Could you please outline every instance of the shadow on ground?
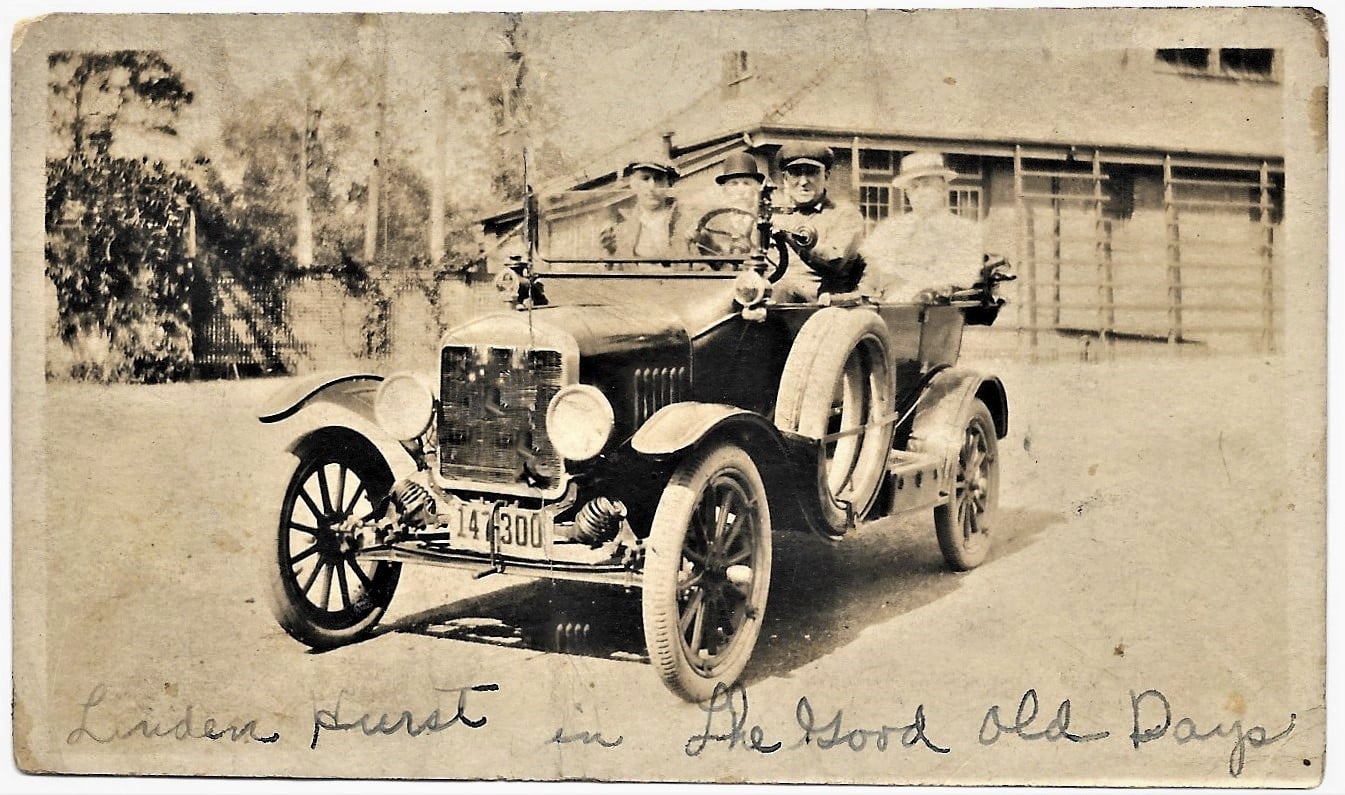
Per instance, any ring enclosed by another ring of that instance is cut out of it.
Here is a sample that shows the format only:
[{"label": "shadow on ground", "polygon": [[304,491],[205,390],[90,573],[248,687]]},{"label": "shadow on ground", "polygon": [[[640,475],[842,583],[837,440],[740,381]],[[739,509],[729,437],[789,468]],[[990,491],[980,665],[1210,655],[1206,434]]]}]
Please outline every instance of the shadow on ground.
[{"label": "shadow on ground", "polygon": [[[945,567],[928,518],[876,522],[835,546],[807,534],[777,534],[766,621],[744,679],[749,682],[785,675],[846,645],[868,627],[901,616],[956,591],[963,576]],[[559,581],[535,580],[412,614],[383,626],[378,634],[397,632],[507,647],[647,663],[643,634],[639,589]],[[994,562],[1027,547],[1035,536],[1063,518],[1053,513],[1008,509],[1001,511],[996,546],[976,576],[993,576]]]}]

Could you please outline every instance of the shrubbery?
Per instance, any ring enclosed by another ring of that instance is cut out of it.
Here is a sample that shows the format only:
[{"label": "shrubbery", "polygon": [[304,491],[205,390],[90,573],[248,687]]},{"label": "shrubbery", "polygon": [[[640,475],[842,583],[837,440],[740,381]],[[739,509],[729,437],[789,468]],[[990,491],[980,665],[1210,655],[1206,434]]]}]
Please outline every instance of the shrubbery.
[{"label": "shrubbery", "polygon": [[195,189],[189,180],[158,163],[98,156],[74,155],[47,163],[46,228],[46,272],[56,289],[59,339],[75,351],[70,376],[101,381],[161,382],[188,376],[192,362],[191,295],[197,279],[186,251],[186,233]]}]

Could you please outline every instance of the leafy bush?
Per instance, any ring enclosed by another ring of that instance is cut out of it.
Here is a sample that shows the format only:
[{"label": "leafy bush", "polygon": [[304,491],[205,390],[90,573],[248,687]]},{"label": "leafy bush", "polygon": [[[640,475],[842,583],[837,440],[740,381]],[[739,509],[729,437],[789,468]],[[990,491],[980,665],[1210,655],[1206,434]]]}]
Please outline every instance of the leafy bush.
[{"label": "leafy bush", "polygon": [[196,280],[195,268],[186,253],[186,230],[195,189],[189,180],[158,162],[74,154],[47,163],[46,226],[46,272],[57,290],[57,336],[77,352],[71,376],[102,381],[162,382],[187,376],[192,363],[191,296]]}]

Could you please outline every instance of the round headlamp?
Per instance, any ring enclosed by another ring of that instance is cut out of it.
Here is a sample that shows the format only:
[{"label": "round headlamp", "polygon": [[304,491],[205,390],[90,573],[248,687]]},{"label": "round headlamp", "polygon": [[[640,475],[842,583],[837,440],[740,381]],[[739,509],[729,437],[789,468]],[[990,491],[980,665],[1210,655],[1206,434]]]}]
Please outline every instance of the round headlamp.
[{"label": "round headlamp", "polygon": [[547,433],[556,451],[567,460],[584,461],[598,455],[609,440],[614,424],[614,413],[610,403],[600,390],[590,385],[573,384],[563,387],[551,400],[547,409]]},{"label": "round headlamp", "polygon": [[397,373],[383,380],[375,398],[374,409],[376,419],[380,426],[399,441],[409,441],[417,438],[427,430],[433,418],[434,397],[428,386],[418,377],[410,373]]},{"label": "round headlamp", "polygon": [[752,307],[764,301],[769,293],[769,283],[766,278],[754,270],[744,270],[735,278],[734,287],[734,300],[743,307]]}]

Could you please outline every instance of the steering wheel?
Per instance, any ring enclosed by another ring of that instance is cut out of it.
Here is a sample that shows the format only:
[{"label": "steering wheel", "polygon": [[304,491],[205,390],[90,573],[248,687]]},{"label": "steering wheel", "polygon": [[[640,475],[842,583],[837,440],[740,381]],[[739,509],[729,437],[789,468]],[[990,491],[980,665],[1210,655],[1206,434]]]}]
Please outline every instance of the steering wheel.
[{"label": "steering wheel", "polygon": [[[757,214],[738,207],[721,207],[706,212],[699,220],[692,235],[692,241],[698,251],[705,256],[747,256],[755,253],[756,245],[754,237],[757,230]],[[789,251],[782,232],[771,236],[776,248],[777,261],[766,258],[767,264],[773,266],[767,278],[770,283],[777,282],[784,274],[788,266]]]},{"label": "steering wheel", "polygon": [[721,207],[706,212],[698,221],[692,236],[693,243],[700,254],[708,256],[750,255],[756,247],[753,238],[756,228],[757,218],[755,213],[736,207]]}]

